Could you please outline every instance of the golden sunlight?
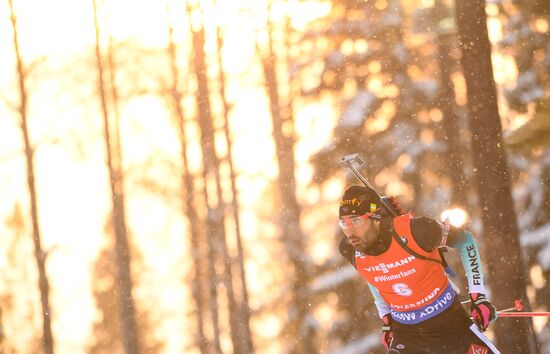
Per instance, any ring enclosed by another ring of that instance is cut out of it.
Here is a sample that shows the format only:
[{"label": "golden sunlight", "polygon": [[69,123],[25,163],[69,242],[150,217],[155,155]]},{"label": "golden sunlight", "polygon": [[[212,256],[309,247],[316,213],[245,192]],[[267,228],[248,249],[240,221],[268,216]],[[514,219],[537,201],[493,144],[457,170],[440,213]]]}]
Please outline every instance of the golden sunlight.
[{"label": "golden sunlight", "polygon": [[[48,271],[51,276],[53,311],[57,353],[84,354],[94,322],[100,319],[91,291],[93,265],[100,251],[105,245],[104,227],[108,220],[109,208],[108,176],[104,166],[103,147],[96,149],[82,161],[82,154],[69,152],[62,147],[44,147],[37,149],[36,168],[44,248],[49,252]],[[215,26],[223,26],[224,38],[223,56],[226,73],[243,79],[229,81],[226,93],[234,103],[232,113],[233,151],[237,168],[240,174],[239,185],[246,184],[240,196],[246,206],[256,204],[267,184],[278,173],[273,163],[274,146],[263,142],[271,140],[271,128],[269,116],[257,112],[267,112],[267,100],[256,79],[262,75],[258,67],[250,69],[255,57],[255,34],[265,13],[265,3],[255,2],[247,5],[237,2],[200,1],[201,11],[194,11],[191,18],[195,29],[203,21],[207,33],[213,33]],[[132,230],[132,239],[138,244],[148,271],[136,283],[136,298],[157,303],[157,310],[167,314],[186,311],[184,288],[179,275],[187,246],[180,236],[185,228],[174,212],[144,195],[134,194],[128,204],[128,222]],[[92,57],[94,41],[92,2],[58,0],[54,2],[15,1],[23,57],[27,64],[37,60],[62,63],[74,55]],[[184,41],[181,34],[186,33],[185,2],[168,0],[162,5],[154,1],[125,1],[114,2],[98,1],[99,19],[102,29],[102,42],[135,43],[144,48],[163,50],[167,44],[167,20],[175,27],[175,38]],[[145,163],[152,148],[160,153],[177,156],[179,147],[162,101],[151,95],[127,102],[123,107],[121,125],[125,164],[129,166]],[[55,81],[50,81],[58,87],[46,96],[33,95],[31,110],[41,105],[43,113],[50,109],[52,115],[32,120],[33,138],[38,141],[47,136],[49,127],[54,127],[56,120],[69,121],[74,111],[59,106],[49,96],[61,95],[65,89]],[[279,3],[273,13],[281,22],[288,14],[294,26],[303,29],[311,21],[328,13],[330,7],[325,1]],[[316,125],[314,136],[308,130],[309,126],[299,128],[304,138],[298,149],[298,180],[300,184],[310,179],[311,173],[308,157],[311,150],[319,148],[329,136],[326,126]],[[188,324],[182,323],[172,316],[166,316],[157,324],[164,330],[156,335],[165,343],[166,353],[181,352],[181,348],[192,340],[189,336],[175,335],[187,332]],[[20,151],[20,134],[16,124],[4,124],[0,157],[11,156]],[[16,185],[2,177],[2,200],[25,200],[26,188],[24,184]],[[243,227],[246,237],[255,236],[258,228],[257,215],[245,212]],[[89,134],[101,137],[101,121],[97,119],[85,128],[72,124],[82,139]],[[327,107],[308,105],[303,121],[313,123],[319,115],[332,116],[333,112],[327,113]],[[266,318],[258,324],[271,337],[281,329],[278,318]],[[189,155],[193,166],[200,166],[197,134],[191,134]],[[11,166],[9,175],[21,177],[21,154]],[[3,35],[1,53],[13,53],[11,38]],[[269,282],[254,281],[251,290],[252,294],[264,291]],[[13,84],[14,70],[0,82],[3,91]],[[161,277],[164,290],[160,293],[151,290],[150,284]],[[14,68],[13,58],[3,55],[0,60],[5,67]],[[211,37],[207,37],[207,54],[213,56],[215,51]],[[257,267],[246,267],[252,279],[266,278],[254,273]],[[2,217],[11,212],[10,203],[2,203]],[[0,22],[0,28],[9,29],[9,23],[4,16]],[[153,177],[160,181],[168,177],[159,172]],[[92,71],[89,80],[93,88],[96,78]],[[88,103],[99,110],[99,101]],[[15,329],[7,326],[8,335]]]},{"label": "golden sunlight", "polygon": [[[288,272],[299,269],[302,255],[286,243],[281,231],[301,236],[308,267],[330,270],[338,253],[336,217],[342,191],[349,180],[336,162],[319,185],[312,156],[332,143],[343,101],[355,94],[364,81],[371,93],[385,100],[362,128],[370,136],[387,130],[398,111],[402,91],[396,75],[391,84],[386,62],[353,59],[366,78],[342,81],[343,90],[307,96],[299,92],[317,87],[322,72],[330,82],[354,70],[324,70],[331,65],[315,52],[329,52],[335,44],[323,34],[311,41],[301,38],[306,28],[339,7],[329,1],[121,0],[55,1],[14,0],[25,81],[18,76],[10,12],[4,1],[0,6],[0,113],[3,120],[0,131],[0,219],[0,274],[1,328],[7,353],[36,353],[40,344],[42,317],[32,232],[39,229],[50,289],[51,317],[56,354],[122,353],[119,322],[132,317],[120,313],[125,298],[134,301],[141,342],[152,353],[199,353],[200,340],[216,342],[222,352],[233,352],[231,310],[246,309],[260,354],[285,352],[285,325],[295,309],[285,308],[295,294]],[[415,161],[412,155],[403,152],[372,178],[376,188],[409,202],[414,194],[412,185],[396,178]],[[322,304],[306,302],[308,321],[328,332],[330,320],[339,316],[337,292],[327,288]],[[26,116],[32,148],[38,220],[32,223],[21,119]],[[496,83],[506,88],[516,82],[518,71],[511,55],[496,50],[492,57]],[[343,39],[342,49],[345,55],[370,54],[370,39]],[[116,289],[117,277],[126,270],[117,263],[127,255],[130,284],[128,296]],[[452,73],[457,105],[466,105],[466,83],[461,73]],[[457,207],[440,215],[455,225],[467,223],[469,214]],[[426,126],[444,119],[441,109],[426,110],[419,115]],[[492,42],[503,38],[503,25],[493,17],[488,22]],[[275,140],[276,108],[282,108],[284,144]],[[421,143],[435,142],[439,135],[430,127],[420,133]],[[288,167],[292,162],[292,179],[279,184],[279,166]],[[542,287],[541,267],[529,271],[535,288]],[[282,43],[287,33],[289,42],[305,43],[285,53]],[[26,84],[26,103],[21,110],[18,82]],[[97,3],[99,50],[97,55],[93,5]],[[530,117],[516,114],[506,127],[516,127]],[[294,79],[294,58],[302,65],[312,64]],[[374,0],[374,8],[385,11],[392,3],[386,0]],[[426,74],[419,63],[407,73],[418,78]],[[297,215],[297,222],[281,223],[288,209]],[[549,22],[540,19],[533,23],[538,30],[547,31]],[[107,154],[112,149],[117,169],[109,169]],[[129,244],[124,253],[119,250],[122,232]],[[295,184],[296,203],[284,193]],[[112,130],[106,145],[104,119]],[[202,51],[196,41],[204,40],[204,63],[200,63]],[[205,131],[214,135],[214,141],[203,141]],[[421,6],[432,6],[435,0],[419,0]],[[354,10],[350,16],[360,20],[364,14]],[[278,40],[271,49],[268,34]],[[279,57],[267,57],[272,49]],[[340,146],[329,154],[340,154]],[[287,32],[290,25],[299,33]],[[272,66],[276,80],[269,77]]]},{"label": "golden sunlight", "polygon": [[466,211],[461,208],[457,207],[454,208],[445,210],[441,213],[441,220],[445,221],[449,219],[450,224],[456,227],[460,227],[464,225],[468,220],[468,215]]}]

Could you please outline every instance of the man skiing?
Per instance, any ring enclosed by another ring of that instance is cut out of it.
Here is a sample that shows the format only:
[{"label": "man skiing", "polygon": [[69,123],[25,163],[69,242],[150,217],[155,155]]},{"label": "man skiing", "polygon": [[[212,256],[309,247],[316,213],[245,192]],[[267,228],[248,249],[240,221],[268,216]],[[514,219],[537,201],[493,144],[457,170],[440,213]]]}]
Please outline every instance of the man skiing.
[{"label": "man skiing", "polygon": [[[403,214],[397,205],[393,203],[396,218],[389,214],[376,191],[367,187],[355,185],[346,190],[340,203],[338,223],[344,234],[339,247],[340,253],[354,266],[367,282],[375,300],[379,315],[383,322],[382,341],[389,353],[500,353],[482,333],[497,317],[497,311],[486,297],[480,258],[476,243],[471,233],[461,228],[450,227],[427,217],[414,217],[410,214]],[[445,263],[438,248],[447,246],[458,250],[466,274],[471,302],[471,315],[475,325],[461,305],[457,295],[445,273]]]}]

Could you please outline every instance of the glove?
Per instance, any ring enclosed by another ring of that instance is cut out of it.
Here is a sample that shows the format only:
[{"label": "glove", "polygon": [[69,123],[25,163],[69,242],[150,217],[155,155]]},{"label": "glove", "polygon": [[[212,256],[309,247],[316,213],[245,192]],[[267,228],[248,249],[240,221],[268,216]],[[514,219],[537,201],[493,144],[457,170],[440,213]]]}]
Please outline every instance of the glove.
[{"label": "glove", "polygon": [[471,305],[471,316],[478,327],[482,332],[486,330],[490,323],[495,321],[498,316],[497,310],[485,296],[484,294],[478,293],[470,293]]},{"label": "glove", "polygon": [[393,332],[391,331],[392,319],[391,314],[387,314],[382,317],[382,319],[383,323],[381,340],[384,347],[385,347],[388,351],[391,344],[393,337]]}]

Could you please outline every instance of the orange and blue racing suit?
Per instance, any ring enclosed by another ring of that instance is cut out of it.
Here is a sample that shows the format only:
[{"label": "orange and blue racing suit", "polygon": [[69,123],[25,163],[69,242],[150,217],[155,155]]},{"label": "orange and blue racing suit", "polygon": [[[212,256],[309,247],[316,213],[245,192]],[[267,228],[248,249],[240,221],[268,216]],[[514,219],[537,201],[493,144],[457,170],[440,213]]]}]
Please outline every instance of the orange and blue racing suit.
[{"label": "orange and blue racing suit", "polygon": [[[498,351],[470,320],[469,316],[462,307],[441,263],[441,258],[438,249],[442,239],[441,225],[431,218],[415,218],[410,214],[394,217],[392,232],[417,255],[431,259],[431,261],[417,257],[401,246],[394,238],[388,235],[382,236],[387,242],[383,251],[364,253],[354,250],[344,237],[340,245],[340,253],[351,262],[366,281],[373,294],[380,318],[391,313],[393,338],[389,353],[467,353],[471,352],[488,353],[498,353]],[[474,239],[471,233],[465,230],[453,228],[447,240],[449,246],[458,249],[461,260],[466,272],[469,292],[486,293],[484,285],[479,253]]]}]

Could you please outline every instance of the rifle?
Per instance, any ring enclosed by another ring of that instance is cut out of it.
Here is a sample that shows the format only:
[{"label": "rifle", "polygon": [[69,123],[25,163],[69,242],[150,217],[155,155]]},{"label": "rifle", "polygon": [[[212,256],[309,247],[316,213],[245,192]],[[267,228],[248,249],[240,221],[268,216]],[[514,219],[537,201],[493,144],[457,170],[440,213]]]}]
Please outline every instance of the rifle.
[{"label": "rifle", "polygon": [[[389,214],[393,218],[404,214],[401,208],[394,197],[388,197],[380,196],[367,180],[357,169],[353,164],[362,165],[363,161],[357,152],[353,154],[347,155],[341,158],[340,162],[346,166],[364,185],[375,193],[379,199],[383,207]],[[406,243],[406,241],[400,238],[392,227],[392,231],[391,232],[392,236],[400,246],[410,254],[419,259],[435,262],[443,266],[447,274],[453,277],[457,274],[448,266],[443,254],[446,251],[440,247],[438,249],[441,261],[436,259],[424,256],[411,249]],[[453,288],[459,292],[458,289],[453,284]]]}]

